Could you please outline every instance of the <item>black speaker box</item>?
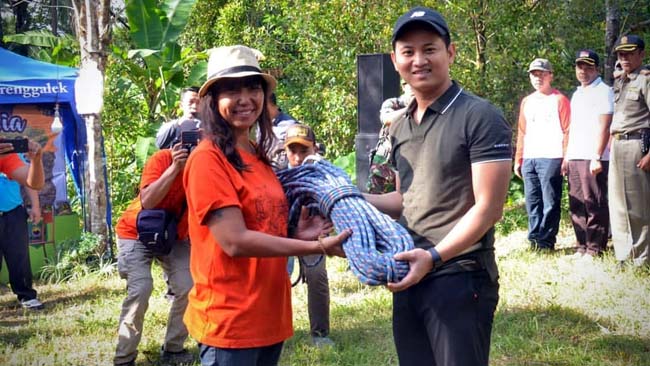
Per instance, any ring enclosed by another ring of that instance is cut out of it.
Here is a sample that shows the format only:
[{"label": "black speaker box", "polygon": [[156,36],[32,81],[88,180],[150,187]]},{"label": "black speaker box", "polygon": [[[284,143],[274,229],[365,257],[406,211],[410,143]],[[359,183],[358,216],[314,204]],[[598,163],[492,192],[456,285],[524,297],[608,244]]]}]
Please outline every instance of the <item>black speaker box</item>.
[{"label": "black speaker box", "polygon": [[355,139],[357,186],[361,191],[365,192],[369,169],[368,157],[371,150],[375,147],[381,127],[379,112],[381,105],[385,99],[399,96],[401,92],[399,75],[395,70],[389,54],[365,54],[357,56],[357,118],[357,135]]},{"label": "black speaker box", "polygon": [[376,146],[378,139],[378,134],[371,133],[369,134],[357,134],[355,139],[356,161],[357,187],[363,192],[367,192],[366,185],[368,180],[370,163],[369,158],[370,151]]},{"label": "black speaker box", "polygon": [[389,54],[364,54],[357,56],[357,74],[358,80],[357,97],[358,133],[378,133],[381,127],[381,123],[379,119],[379,112],[382,102],[389,98],[400,96],[400,80],[399,75],[395,70]]}]

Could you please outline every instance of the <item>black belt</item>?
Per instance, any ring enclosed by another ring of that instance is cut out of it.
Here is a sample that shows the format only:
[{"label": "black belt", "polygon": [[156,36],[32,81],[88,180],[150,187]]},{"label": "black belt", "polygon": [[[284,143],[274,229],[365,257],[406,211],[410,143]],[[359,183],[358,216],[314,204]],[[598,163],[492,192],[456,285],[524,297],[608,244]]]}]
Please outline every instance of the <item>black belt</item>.
[{"label": "black belt", "polygon": [[484,267],[478,260],[470,258],[465,259],[453,260],[451,262],[447,262],[438,268],[433,268],[435,269],[426,274],[424,278],[431,278],[463,272],[472,272],[486,269]]},{"label": "black belt", "polygon": [[650,131],[650,129],[640,129],[642,130],[637,130],[626,133],[615,133],[611,136],[616,140],[639,140],[643,138],[643,134],[645,130],[646,132],[644,133],[649,133],[646,131]]},{"label": "black belt", "polygon": [[0,211],[0,217],[7,215],[20,208],[21,207],[23,206],[21,205],[19,205],[14,208],[8,211]]}]

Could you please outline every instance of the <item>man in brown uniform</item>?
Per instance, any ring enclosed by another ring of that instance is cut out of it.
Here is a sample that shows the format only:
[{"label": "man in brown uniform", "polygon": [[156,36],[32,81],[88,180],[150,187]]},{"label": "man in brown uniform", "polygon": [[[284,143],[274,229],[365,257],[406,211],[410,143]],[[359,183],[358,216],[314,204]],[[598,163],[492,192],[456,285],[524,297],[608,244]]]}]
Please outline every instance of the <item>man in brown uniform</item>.
[{"label": "man in brown uniform", "polygon": [[610,213],[613,243],[617,260],[621,263],[631,257],[635,266],[650,265],[650,155],[647,148],[650,143],[650,75],[641,72],[644,55],[644,41],[636,35],[628,35],[620,38],[615,46],[615,52],[624,72],[614,83],[615,103],[613,121],[611,127],[612,140],[610,160],[609,185]]}]

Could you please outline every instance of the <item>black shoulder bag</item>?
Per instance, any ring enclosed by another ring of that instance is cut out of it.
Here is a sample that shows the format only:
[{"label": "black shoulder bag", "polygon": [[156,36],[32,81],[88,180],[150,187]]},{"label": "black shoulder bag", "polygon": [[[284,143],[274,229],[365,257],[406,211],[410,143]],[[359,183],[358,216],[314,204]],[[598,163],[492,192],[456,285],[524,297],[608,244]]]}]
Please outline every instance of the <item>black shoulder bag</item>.
[{"label": "black shoulder bag", "polygon": [[156,255],[167,255],[171,252],[172,246],[176,240],[177,236],[177,226],[185,211],[186,206],[185,202],[178,218],[170,212],[163,209],[143,209],[138,213],[136,221],[136,226],[138,234],[138,240]]}]

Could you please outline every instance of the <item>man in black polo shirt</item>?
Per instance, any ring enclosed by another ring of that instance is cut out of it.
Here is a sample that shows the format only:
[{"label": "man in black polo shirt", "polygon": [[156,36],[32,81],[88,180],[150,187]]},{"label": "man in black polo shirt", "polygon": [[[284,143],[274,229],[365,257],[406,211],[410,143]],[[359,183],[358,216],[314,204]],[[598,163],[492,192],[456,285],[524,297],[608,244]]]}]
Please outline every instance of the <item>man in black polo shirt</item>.
[{"label": "man in black polo shirt", "polygon": [[390,133],[393,145],[392,159],[398,174],[397,191],[381,195],[366,195],[367,200],[383,211],[399,219],[413,237],[416,249],[395,255],[395,259],[409,261],[410,271],[401,282],[387,284],[393,293],[393,333],[400,364],[409,366],[426,365],[488,365],[491,329],[498,298],[497,270],[494,255],[494,225],[501,217],[511,173],[511,129],[499,110],[486,101],[467,92],[449,77],[449,68],[455,57],[455,46],[451,43],[448,26],[440,14],[428,8],[416,7],[400,17],[394,26],[392,60],[401,77],[411,86],[415,98],[402,118],[392,125]]}]

